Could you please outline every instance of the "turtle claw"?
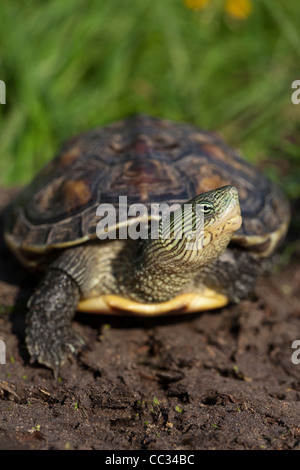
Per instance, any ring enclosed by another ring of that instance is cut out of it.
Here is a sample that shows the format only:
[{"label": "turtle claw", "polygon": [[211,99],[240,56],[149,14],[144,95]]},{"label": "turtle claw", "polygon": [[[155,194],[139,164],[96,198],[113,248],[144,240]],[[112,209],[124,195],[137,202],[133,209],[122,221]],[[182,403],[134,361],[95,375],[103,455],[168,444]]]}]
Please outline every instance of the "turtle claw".
[{"label": "turtle claw", "polygon": [[46,366],[52,369],[56,381],[59,375],[61,366],[68,360],[70,356],[76,356],[85,344],[85,341],[75,332],[70,328],[58,337],[56,332],[52,335],[48,333],[45,337],[33,338],[29,335],[27,336],[26,341],[31,358],[30,362],[32,363],[37,362]]}]

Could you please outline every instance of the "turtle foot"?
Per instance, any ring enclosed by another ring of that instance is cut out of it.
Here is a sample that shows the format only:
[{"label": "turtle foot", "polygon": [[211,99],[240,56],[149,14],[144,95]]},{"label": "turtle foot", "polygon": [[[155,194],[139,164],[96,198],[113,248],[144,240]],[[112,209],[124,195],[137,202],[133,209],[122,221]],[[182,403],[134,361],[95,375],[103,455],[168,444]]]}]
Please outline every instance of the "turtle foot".
[{"label": "turtle foot", "polygon": [[86,343],[81,337],[80,335],[70,328],[66,328],[62,331],[54,331],[50,333],[49,331],[45,335],[37,337],[29,332],[26,339],[27,347],[31,357],[31,363],[37,362],[46,366],[53,370],[55,378],[57,379],[59,375],[61,366],[71,357],[76,356]]}]

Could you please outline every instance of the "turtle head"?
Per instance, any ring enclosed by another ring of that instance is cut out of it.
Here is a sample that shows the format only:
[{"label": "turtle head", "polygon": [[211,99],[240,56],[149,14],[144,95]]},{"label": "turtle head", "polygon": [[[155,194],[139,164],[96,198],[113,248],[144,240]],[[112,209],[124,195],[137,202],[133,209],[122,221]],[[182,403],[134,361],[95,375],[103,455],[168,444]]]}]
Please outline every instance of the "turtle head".
[{"label": "turtle head", "polygon": [[182,205],[168,217],[162,218],[160,226],[159,237],[160,248],[165,251],[165,257],[161,251],[161,261],[165,260],[171,267],[178,263],[182,266],[184,265],[197,268],[201,266],[207,265],[222,254],[226,248],[233,234],[241,225],[242,221],[237,188],[230,186],[224,186],[199,195]]}]

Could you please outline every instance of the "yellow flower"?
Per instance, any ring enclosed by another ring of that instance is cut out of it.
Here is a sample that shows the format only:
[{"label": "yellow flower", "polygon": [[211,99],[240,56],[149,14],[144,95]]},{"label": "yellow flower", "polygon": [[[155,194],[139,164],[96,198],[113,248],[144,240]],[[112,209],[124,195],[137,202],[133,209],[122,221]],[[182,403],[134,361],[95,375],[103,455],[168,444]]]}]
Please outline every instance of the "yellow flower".
[{"label": "yellow flower", "polygon": [[[253,7],[251,0],[224,0],[224,8],[225,12],[236,19],[242,20],[247,18],[251,14]],[[195,10],[199,10],[205,7],[214,0],[184,0],[185,6],[190,9]]]},{"label": "yellow flower", "polygon": [[207,5],[207,3],[211,0],[184,0],[185,6],[193,10],[196,10],[201,9]]},{"label": "yellow flower", "polygon": [[237,19],[241,19],[242,20],[246,18],[251,14],[252,10],[252,5],[251,0],[226,0],[225,3],[225,11],[231,16]]}]

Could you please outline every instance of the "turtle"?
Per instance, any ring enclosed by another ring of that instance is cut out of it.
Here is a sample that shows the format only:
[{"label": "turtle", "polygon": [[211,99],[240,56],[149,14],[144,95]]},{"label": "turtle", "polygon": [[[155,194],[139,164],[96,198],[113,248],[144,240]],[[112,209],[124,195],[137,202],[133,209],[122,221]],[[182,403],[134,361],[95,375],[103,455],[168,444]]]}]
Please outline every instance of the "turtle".
[{"label": "turtle", "polygon": [[[221,134],[191,124],[138,114],[107,125],[83,132],[64,143],[56,155],[17,197],[7,212],[4,237],[8,246],[23,265],[40,277],[38,285],[29,300],[26,321],[26,343],[31,359],[52,369],[56,377],[70,355],[77,355],[86,343],[71,326],[76,311],[122,315],[139,315],[148,317],[169,314],[178,315],[221,308],[231,303],[236,303],[251,294],[259,275],[268,271],[289,226],[290,215],[289,204],[281,189],[257,168],[242,157],[241,153],[227,144]],[[115,217],[107,221],[109,209],[113,209]],[[171,208],[167,214],[160,207]],[[181,229],[187,220],[187,230]],[[157,230],[149,231],[153,223]]]}]

